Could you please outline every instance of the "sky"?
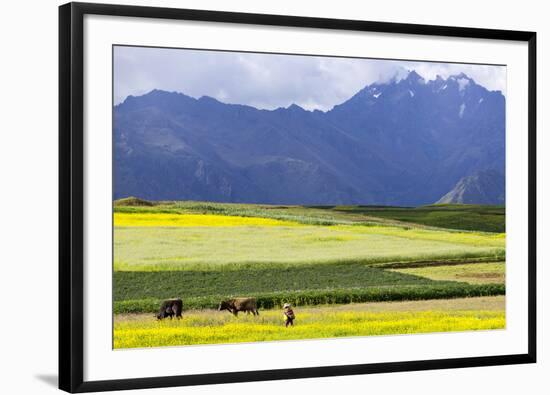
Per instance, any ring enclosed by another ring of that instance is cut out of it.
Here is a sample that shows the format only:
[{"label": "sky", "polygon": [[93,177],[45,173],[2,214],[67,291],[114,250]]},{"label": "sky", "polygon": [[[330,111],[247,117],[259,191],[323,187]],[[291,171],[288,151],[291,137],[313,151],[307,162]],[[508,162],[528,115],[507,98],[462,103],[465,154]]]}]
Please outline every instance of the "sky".
[{"label": "sky", "polygon": [[490,90],[506,91],[506,66],[500,66],[347,58],[322,57],[176,49],[116,46],[114,50],[114,100],[116,105],[130,95],[140,96],[154,89],[180,92],[192,97],[211,96],[224,103],[249,105],[261,109],[274,109],[296,104],[305,109],[326,111],[348,99],[368,84],[404,78],[410,70],[414,70],[427,80],[435,79],[438,74],[443,78],[463,72],[480,84]]}]

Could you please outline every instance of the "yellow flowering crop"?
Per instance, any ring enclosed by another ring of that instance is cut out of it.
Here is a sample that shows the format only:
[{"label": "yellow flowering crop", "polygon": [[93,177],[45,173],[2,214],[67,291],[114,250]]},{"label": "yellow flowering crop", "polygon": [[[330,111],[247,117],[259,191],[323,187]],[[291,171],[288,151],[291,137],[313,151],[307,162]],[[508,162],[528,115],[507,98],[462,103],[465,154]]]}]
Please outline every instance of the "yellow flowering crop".
[{"label": "yellow flowering crop", "polygon": [[340,311],[329,307],[302,313],[297,308],[295,326],[286,329],[281,323],[280,318],[281,312],[277,310],[261,311],[260,316],[240,316],[236,318],[223,312],[205,311],[184,313],[183,320],[166,320],[158,323],[150,315],[124,319],[116,319],[114,331],[114,348],[128,348],[248,342],[307,339],[358,336],[387,335],[495,329],[505,329],[505,311],[466,310],[462,311],[412,311],[386,312]]},{"label": "yellow flowering crop", "polygon": [[243,226],[300,226],[297,222],[258,217],[247,217],[207,214],[182,214],[160,213],[114,213],[114,225],[118,227],[220,227]]}]

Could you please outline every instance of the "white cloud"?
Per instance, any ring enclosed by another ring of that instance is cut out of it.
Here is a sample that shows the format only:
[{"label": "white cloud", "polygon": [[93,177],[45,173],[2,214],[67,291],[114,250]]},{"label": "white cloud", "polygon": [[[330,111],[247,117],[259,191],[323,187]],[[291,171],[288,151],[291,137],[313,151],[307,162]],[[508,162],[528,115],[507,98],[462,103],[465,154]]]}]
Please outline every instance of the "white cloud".
[{"label": "white cloud", "polygon": [[115,103],[121,102],[129,95],[141,95],[155,89],[180,92],[197,98],[206,95],[228,103],[247,104],[258,108],[271,109],[288,106],[295,103],[307,109],[327,110],[349,98],[366,85],[375,82],[386,82],[394,78],[400,79],[405,77],[409,70],[415,70],[427,80],[435,79],[438,74],[445,78],[463,72],[488,89],[505,91],[506,76],[504,67],[421,62],[411,62],[363,59],[243,53],[134,47],[115,47],[114,93]]},{"label": "white cloud", "polygon": [[405,62],[404,66],[414,70],[428,80],[435,80],[438,74],[445,79],[452,75],[456,75],[463,73],[470,77],[477,83],[483,86],[489,90],[500,90],[505,96],[506,92],[506,66],[481,65],[445,63],[425,62]]}]

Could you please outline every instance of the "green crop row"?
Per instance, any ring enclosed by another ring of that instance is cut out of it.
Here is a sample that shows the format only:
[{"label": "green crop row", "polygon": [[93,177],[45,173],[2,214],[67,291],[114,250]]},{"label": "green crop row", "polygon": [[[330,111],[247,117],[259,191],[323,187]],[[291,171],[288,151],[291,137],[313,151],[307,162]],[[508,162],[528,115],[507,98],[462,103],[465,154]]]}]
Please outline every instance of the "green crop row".
[{"label": "green crop row", "polygon": [[[432,285],[371,287],[354,289],[315,290],[269,293],[263,293],[249,296],[256,297],[259,309],[279,308],[285,303],[290,303],[296,306],[324,305],[390,301],[444,299],[501,295],[505,295],[505,284],[476,284],[456,283],[458,284]],[[137,300],[114,301],[114,314],[133,313],[152,313],[157,311],[162,300],[156,299],[141,299]],[[210,295],[206,297],[194,297],[184,299],[184,309],[216,309],[222,299],[231,298],[231,295],[223,296]]]}]

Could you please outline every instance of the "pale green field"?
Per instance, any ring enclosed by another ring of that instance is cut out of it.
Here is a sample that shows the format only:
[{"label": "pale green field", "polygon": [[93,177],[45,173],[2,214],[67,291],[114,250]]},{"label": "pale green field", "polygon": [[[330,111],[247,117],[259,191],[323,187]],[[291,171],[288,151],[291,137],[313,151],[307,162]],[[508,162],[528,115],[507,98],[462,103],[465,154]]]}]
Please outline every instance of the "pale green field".
[{"label": "pale green field", "polygon": [[450,281],[456,281],[467,282],[472,284],[493,283],[505,283],[505,262],[490,262],[486,263],[478,263],[454,265],[428,266],[413,268],[390,269],[391,271],[428,278],[433,280]]},{"label": "pale green field", "polygon": [[226,312],[208,311],[195,311],[185,312],[183,320],[167,320],[160,322],[155,322],[149,314],[115,316],[114,339],[114,348],[128,348],[246,342],[363,336],[499,329],[505,329],[504,296],[493,297],[431,301],[382,303],[316,307],[304,309],[295,308],[296,317],[295,327],[284,328],[281,310],[261,311],[258,317],[243,315],[234,317]]},{"label": "pale green field", "polygon": [[291,226],[235,226],[164,226],[160,227],[138,226],[116,226],[114,238],[115,256],[115,271],[155,270],[216,269],[227,265],[234,269],[242,265],[255,265],[286,264],[290,265],[350,261],[369,263],[479,258],[500,259],[504,257],[505,235],[469,232],[465,233],[418,229],[406,229],[388,226],[313,226],[309,225]]}]

